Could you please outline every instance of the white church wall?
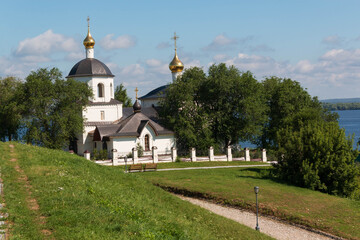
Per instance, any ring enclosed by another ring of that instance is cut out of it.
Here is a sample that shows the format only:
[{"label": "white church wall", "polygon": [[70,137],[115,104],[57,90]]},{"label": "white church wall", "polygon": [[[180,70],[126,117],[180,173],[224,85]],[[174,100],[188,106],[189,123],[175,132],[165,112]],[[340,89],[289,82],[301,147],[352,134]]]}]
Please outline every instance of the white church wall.
[{"label": "white church wall", "polygon": [[141,106],[145,108],[148,107],[152,107],[153,105],[155,106],[159,106],[159,99],[143,99],[145,100],[141,100]]},{"label": "white church wall", "polygon": [[[114,99],[114,82],[112,77],[93,77],[91,81],[88,82],[89,86],[93,89],[94,99],[93,101],[96,102],[109,102],[113,97]],[[103,84],[104,88],[103,95],[103,97],[99,97],[98,88],[98,84]]]},{"label": "white church wall", "polygon": [[154,145],[154,140],[156,137],[156,136],[152,128],[148,125],[147,125],[140,134],[139,139],[140,144],[143,148],[145,151],[145,136],[148,135],[149,135],[149,149],[147,150],[151,150]]},{"label": "white church wall", "polygon": [[95,130],[95,126],[85,126],[84,128],[84,132],[80,135],[78,137],[78,153],[79,155],[83,155],[84,151],[87,150],[90,152],[94,151],[93,150],[93,141],[92,137],[88,134],[89,132]]},{"label": "white church wall", "polygon": [[170,135],[166,135],[162,136],[157,136],[154,142],[154,144],[158,149],[158,154],[171,154],[171,149],[172,147],[176,147],[175,143],[175,139],[174,136]]},{"label": "white church wall", "polygon": [[113,149],[116,149],[119,156],[125,156],[132,152],[132,148],[136,147],[137,143],[137,138],[135,137],[124,137],[122,138],[114,138],[112,139],[113,145]]},{"label": "white church wall", "polygon": [[83,118],[87,120],[85,121],[91,122],[114,121],[120,119],[122,116],[122,104],[117,104],[115,105],[104,105],[88,106],[83,112]]}]

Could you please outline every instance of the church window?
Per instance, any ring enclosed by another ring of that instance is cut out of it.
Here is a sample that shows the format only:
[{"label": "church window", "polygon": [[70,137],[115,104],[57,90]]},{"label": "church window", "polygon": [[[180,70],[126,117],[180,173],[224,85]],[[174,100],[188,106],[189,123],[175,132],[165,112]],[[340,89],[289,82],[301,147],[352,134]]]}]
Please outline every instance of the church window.
[{"label": "church window", "polygon": [[111,82],[110,85],[110,96],[113,96],[113,87]]},{"label": "church window", "polygon": [[104,97],[104,85],[101,83],[99,83],[98,86],[98,97]]},{"label": "church window", "polygon": [[99,112],[101,113],[101,120],[105,120],[105,112],[103,111]]},{"label": "church window", "polygon": [[149,151],[150,150],[149,135],[145,135],[145,151]]}]

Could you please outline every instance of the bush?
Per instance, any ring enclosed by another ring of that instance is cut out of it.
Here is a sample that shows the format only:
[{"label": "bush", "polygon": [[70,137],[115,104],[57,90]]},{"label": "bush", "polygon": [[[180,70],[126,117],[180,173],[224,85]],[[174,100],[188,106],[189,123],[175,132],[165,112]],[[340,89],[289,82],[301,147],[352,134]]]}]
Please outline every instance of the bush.
[{"label": "bush", "polygon": [[352,139],[345,136],[345,130],[339,128],[338,123],[334,122],[313,122],[301,127],[295,131],[290,128],[280,130],[278,134],[279,143],[278,160],[276,167],[276,173],[280,178],[296,185],[327,193],[346,197],[355,198],[355,195],[359,188],[359,167],[355,165],[356,152],[352,148]]},{"label": "bush", "polygon": [[142,157],[144,152],[144,150],[142,146],[141,147],[140,143],[137,143],[137,147],[136,148],[138,152],[138,157]]},{"label": "bush", "polygon": [[99,150],[94,149],[93,154],[93,160],[104,160],[108,158],[108,153],[106,149],[98,151]]}]

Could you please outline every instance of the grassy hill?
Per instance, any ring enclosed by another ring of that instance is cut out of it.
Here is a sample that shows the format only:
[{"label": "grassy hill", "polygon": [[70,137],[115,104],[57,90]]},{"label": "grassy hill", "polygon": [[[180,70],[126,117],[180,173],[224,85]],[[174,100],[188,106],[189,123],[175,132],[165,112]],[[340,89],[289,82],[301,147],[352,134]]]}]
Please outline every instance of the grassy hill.
[{"label": "grassy hill", "polygon": [[322,230],[329,233],[349,239],[360,239],[360,201],[343,198],[330,195],[304,188],[297,187],[276,181],[275,179],[270,178],[268,174],[269,168],[234,168],[230,169],[219,169],[155,172],[149,172],[141,175],[156,184],[171,191],[197,197],[205,198],[221,204],[230,205],[255,211],[254,194],[254,186],[260,186],[259,197],[260,213],[276,217],[286,221],[316,229]]},{"label": "grassy hill", "polygon": [[106,167],[97,165],[80,157],[63,152],[14,143],[12,154],[8,143],[0,143],[0,166],[1,175],[4,185],[4,194],[1,201],[6,203],[6,207],[1,210],[9,214],[7,222],[10,227],[10,239],[240,239],[268,239],[270,238],[256,231],[185,202],[155,186],[143,178],[142,174],[125,174],[118,168]]}]

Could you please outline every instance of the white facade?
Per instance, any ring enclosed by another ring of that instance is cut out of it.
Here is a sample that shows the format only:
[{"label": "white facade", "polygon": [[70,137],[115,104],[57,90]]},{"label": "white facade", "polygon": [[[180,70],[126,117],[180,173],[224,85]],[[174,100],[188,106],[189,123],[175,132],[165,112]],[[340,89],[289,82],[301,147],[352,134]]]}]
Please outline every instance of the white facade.
[{"label": "white facade", "polygon": [[150,107],[155,106],[155,107],[159,106],[159,104],[160,98],[156,99],[142,99],[141,102],[142,107],[147,108],[145,107]]},{"label": "white facade", "polygon": [[88,122],[112,122],[121,118],[122,116],[122,102],[121,104],[107,105],[95,105],[89,106],[83,110],[83,118]]},{"label": "white facade", "polygon": [[88,76],[86,77],[74,77],[75,80],[83,82],[86,82],[93,92],[93,99],[91,99],[91,101],[96,102],[108,102],[112,99],[114,98],[114,82],[113,77],[104,77],[92,76]]}]

